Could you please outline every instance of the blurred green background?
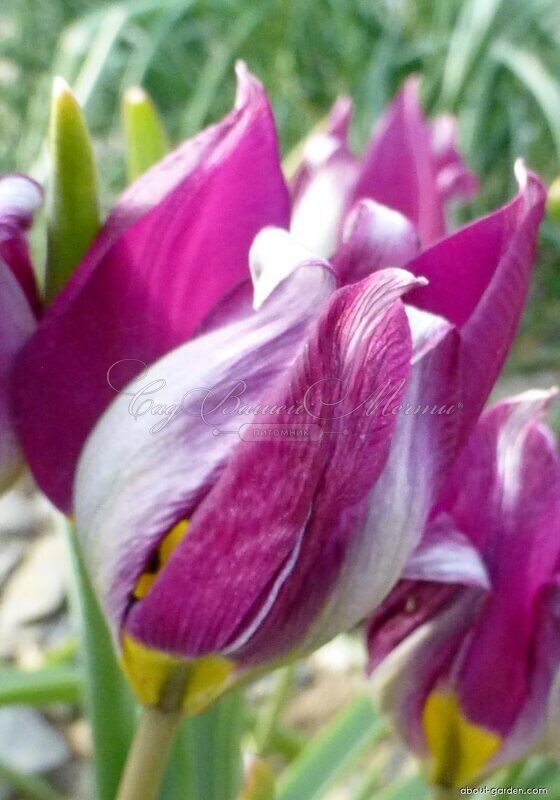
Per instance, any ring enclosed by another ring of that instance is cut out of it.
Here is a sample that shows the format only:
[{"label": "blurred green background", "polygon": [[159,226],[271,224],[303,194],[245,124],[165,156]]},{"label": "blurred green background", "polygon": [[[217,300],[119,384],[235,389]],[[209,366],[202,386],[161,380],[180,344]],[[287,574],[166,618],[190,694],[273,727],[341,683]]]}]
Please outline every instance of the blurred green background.
[{"label": "blurred green background", "polygon": [[[514,190],[512,163],[521,155],[549,181],[560,171],[560,3],[556,0],[259,0],[130,0],[126,2],[101,2],[78,0],[0,0],[0,170],[23,170],[42,178],[47,174],[44,150],[51,77],[60,73],[71,83],[83,105],[97,145],[104,201],[107,205],[125,182],[118,100],[129,85],[142,84],[154,97],[173,141],[177,141],[222,115],[231,105],[234,90],[233,61],[241,56],[261,78],[270,92],[285,153],[324,114],[338,94],[350,93],[357,104],[352,140],[361,148],[377,115],[409,72],[423,74],[423,99],[428,112],[453,111],[459,118],[462,148],[471,167],[480,174],[482,190],[475,202],[461,213],[462,220],[485,212],[503,202]],[[560,229],[549,221],[542,228],[540,262],[532,297],[512,363],[515,370],[542,370],[558,365],[560,324]]]}]

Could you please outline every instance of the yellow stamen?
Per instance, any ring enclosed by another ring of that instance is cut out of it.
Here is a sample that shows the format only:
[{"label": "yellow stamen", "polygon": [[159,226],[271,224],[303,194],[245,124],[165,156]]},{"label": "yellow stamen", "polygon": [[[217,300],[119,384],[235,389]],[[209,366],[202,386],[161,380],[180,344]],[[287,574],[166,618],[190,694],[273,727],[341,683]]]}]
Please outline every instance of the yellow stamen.
[{"label": "yellow stamen", "polygon": [[149,592],[156,580],[160,572],[169,560],[174,550],[184,537],[187,531],[189,524],[189,520],[181,520],[165,535],[158,548],[156,555],[156,566],[154,570],[148,570],[142,573],[139,578],[133,593],[135,599],[143,599]]},{"label": "yellow stamen", "polygon": [[159,707],[165,703],[165,693],[174,682],[180,686],[180,693],[174,705],[176,710],[180,710],[187,715],[194,715],[200,713],[224,692],[230,686],[235,663],[215,654],[191,661],[186,661],[147,647],[128,635],[122,638],[122,667],[141,703],[151,707]]},{"label": "yellow stamen", "polygon": [[422,721],[426,739],[430,754],[429,778],[435,784],[451,788],[461,788],[479,779],[487,764],[500,747],[502,740],[498,734],[483,727],[470,722],[464,715],[457,697],[453,691],[434,691],[429,696],[424,706]]}]

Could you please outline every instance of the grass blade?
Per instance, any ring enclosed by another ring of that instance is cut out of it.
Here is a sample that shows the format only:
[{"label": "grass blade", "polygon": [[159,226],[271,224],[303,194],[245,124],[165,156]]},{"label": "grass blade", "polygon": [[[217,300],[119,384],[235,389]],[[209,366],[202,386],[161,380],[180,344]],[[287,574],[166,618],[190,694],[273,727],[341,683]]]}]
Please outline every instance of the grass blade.
[{"label": "grass blade", "polygon": [[30,671],[26,671],[10,667],[0,669],[0,705],[19,703],[36,706],[54,703],[77,703],[81,701],[83,684],[82,676],[76,667],[67,665],[61,665]]},{"label": "grass blade", "polygon": [[341,713],[302,753],[286,770],[281,779],[278,791],[278,800],[314,800],[322,795],[354,760],[363,752],[364,748],[379,739],[385,729],[385,723],[375,711],[369,699],[364,697],[357,700]]}]

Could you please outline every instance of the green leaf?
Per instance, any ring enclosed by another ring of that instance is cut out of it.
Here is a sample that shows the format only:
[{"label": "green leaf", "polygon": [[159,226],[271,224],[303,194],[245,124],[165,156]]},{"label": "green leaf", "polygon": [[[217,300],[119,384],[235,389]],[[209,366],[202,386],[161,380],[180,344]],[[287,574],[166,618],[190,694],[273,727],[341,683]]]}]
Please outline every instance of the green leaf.
[{"label": "green leaf", "polygon": [[76,703],[80,702],[82,695],[83,682],[81,673],[76,667],[68,665],[61,665],[30,671],[26,671],[10,667],[0,668],[0,705],[16,703],[23,703],[29,705],[45,705],[53,703]]},{"label": "green leaf", "polygon": [[385,731],[385,723],[375,711],[370,700],[364,697],[357,700],[346,709],[322,732],[315,738],[301,754],[285,771],[280,782],[278,792],[278,800],[313,800],[320,797],[355,759],[362,753],[366,746],[370,745],[379,739]]},{"label": "green leaf", "polygon": [[429,788],[423,779],[419,776],[414,776],[409,778],[402,780],[388,787],[375,795],[375,800],[411,800],[412,797],[415,800],[428,800],[429,794]]},{"label": "green leaf", "polygon": [[68,524],[67,537],[73,568],[74,585],[73,599],[81,624],[85,699],[92,732],[94,748],[94,765],[97,800],[114,800],[135,727],[135,702],[116,659],[111,637],[90,583],[73,526]]},{"label": "green leaf", "polygon": [[504,42],[497,42],[491,51],[493,58],[504,66],[523,83],[525,87],[532,95],[541,108],[543,115],[547,121],[554,143],[558,160],[560,161],[560,82],[554,78],[535,54]]},{"label": "green leaf", "polygon": [[489,35],[498,11],[504,0],[468,0],[461,7],[457,23],[450,38],[447,58],[443,72],[441,104],[445,107],[455,109],[472,70]]},{"label": "green leaf", "polygon": [[48,243],[46,282],[46,295],[50,300],[64,287],[75,268],[82,258],[100,227],[97,174],[92,147],[84,117],[75,97],[63,79],[56,77],[53,89],[49,137],[51,164],[47,209]]},{"label": "green leaf", "polygon": [[231,691],[205,712],[183,722],[175,742],[159,796],[160,800],[234,800],[238,797],[242,783],[241,739],[245,714],[243,695],[241,690]]},{"label": "green leaf", "polygon": [[269,754],[273,746],[274,739],[282,711],[293,687],[295,671],[295,665],[291,664],[278,670],[276,678],[277,682],[263,710],[257,720],[254,735],[257,754],[263,756]]},{"label": "green leaf", "polygon": [[0,762],[0,781],[6,784],[17,793],[19,797],[26,798],[26,800],[64,800],[63,796],[42,779],[37,776],[23,773],[14,769],[5,763]]},{"label": "green leaf", "polygon": [[132,87],[125,92],[122,102],[122,115],[125,139],[128,181],[132,182],[165,155],[168,149],[168,141],[165,131],[154,104],[146,92],[138,87]]}]

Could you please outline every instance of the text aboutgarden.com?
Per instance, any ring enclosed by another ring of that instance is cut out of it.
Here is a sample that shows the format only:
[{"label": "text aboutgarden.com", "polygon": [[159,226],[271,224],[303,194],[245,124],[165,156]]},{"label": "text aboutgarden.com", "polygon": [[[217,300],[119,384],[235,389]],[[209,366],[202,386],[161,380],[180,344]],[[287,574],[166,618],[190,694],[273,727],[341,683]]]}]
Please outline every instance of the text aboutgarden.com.
[{"label": "text aboutgarden.com", "polygon": [[537,796],[544,796],[548,795],[548,789],[543,787],[531,787],[527,788],[479,786],[474,788],[466,787],[461,788],[460,794],[466,796],[482,797],[486,796],[491,797],[509,797],[514,796],[518,797]]}]

